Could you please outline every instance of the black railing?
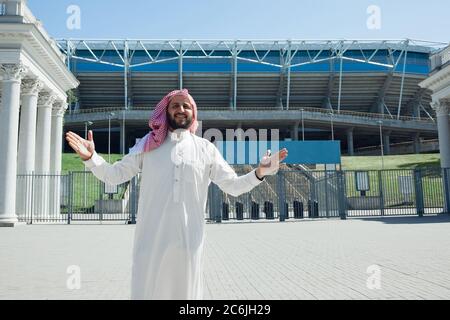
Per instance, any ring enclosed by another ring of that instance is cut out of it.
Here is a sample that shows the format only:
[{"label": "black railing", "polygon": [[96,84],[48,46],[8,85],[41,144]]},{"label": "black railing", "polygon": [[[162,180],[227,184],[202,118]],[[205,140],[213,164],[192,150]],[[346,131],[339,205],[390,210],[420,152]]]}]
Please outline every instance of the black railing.
[{"label": "black railing", "polygon": [[[450,169],[433,168],[355,171],[306,171],[294,168],[279,171],[276,175],[266,177],[265,182],[248,193],[235,197],[226,194],[213,184],[209,187],[205,217],[207,221],[217,222],[235,220],[278,220],[312,218],[340,218],[407,215],[416,215],[420,216],[445,213],[450,214]],[[19,220],[29,223],[70,223],[80,221],[122,221],[126,223],[134,223],[138,220],[139,186],[139,176],[134,177],[131,181],[115,186],[109,186],[95,178],[89,170],[61,175],[18,175],[17,180],[16,210]],[[243,166],[237,169],[241,174],[249,171],[251,167]]]}]

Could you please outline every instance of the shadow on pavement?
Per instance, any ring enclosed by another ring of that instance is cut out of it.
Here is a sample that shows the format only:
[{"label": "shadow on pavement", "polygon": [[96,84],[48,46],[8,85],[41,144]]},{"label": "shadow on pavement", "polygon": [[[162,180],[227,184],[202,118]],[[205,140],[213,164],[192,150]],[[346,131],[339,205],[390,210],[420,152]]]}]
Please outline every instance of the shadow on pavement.
[{"label": "shadow on pavement", "polygon": [[382,222],[388,224],[412,224],[435,223],[450,223],[450,214],[439,214],[437,215],[432,215],[420,217],[418,216],[388,216],[380,217],[360,218],[362,217],[354,218],[349,218],[349,220],[371,221],[378,222]]}]

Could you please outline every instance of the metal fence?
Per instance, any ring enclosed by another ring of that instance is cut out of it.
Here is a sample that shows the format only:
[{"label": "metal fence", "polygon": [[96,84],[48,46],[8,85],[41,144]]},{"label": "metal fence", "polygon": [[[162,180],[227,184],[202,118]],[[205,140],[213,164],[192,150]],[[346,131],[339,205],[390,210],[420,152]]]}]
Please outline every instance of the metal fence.
[{"label": "metal fence", "polygon": [[81,171],[60,175],[44,175],[30,174],[17,176],[16,210],[19,220],[29,223],[65,223],[69,224],[74,221],[122,221],[132,223],[136,222],[136,217],[138,197],[138,186],[139,176],[134,177],[131,181],[115,186],[108,185],[96,178],[91,172]]},{"label": "metal fence", "polygon": [[[278,220],[312,218],[340,218],[409,215],[450,214],[450,169],[428,168],[416,169],[353,171],[306,171],[298,167],[279,171],[276,175],[266,177],[266,181],[248,193],[235,197],[225,194],[215,185],[211,183],[208,193],[205,219],[216,222],[231,220]],[[59,175],[17,175],[16,210],[19,220],[29,223],[68,223],[79,221],[121,221],[128,223],[136,223],[139,199],[139,175],[128,182],[115,186],[109,186],[95,178],[89,170]],[[235,166],[236,172],[240,175],[252,170],[252,166]]]}]

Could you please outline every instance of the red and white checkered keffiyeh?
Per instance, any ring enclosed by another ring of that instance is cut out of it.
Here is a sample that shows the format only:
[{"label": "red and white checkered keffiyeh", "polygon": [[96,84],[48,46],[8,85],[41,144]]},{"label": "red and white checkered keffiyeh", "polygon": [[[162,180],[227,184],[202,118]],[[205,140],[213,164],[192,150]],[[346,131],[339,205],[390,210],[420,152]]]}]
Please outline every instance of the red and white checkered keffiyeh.
[{"label": "red and white checkered keffiyeh", "polygon": [[172,97],[180,95],[187,97],[192,105],[193,111],[193,120],[191,126],[187,129],[194,134],[198,127],[197,114],[197,107],[194,99],[189,93],[187,89],[183,89],[181,90],[175,90],[169,93],[157,104],[149,121],[149,127],[153,130],[145,136],[132,148],[131,148],[129,153],[137,153],[148,152],[160,146],[164,141],[167,135],[168,129],[168,122],[166,116],[166,111]]}]

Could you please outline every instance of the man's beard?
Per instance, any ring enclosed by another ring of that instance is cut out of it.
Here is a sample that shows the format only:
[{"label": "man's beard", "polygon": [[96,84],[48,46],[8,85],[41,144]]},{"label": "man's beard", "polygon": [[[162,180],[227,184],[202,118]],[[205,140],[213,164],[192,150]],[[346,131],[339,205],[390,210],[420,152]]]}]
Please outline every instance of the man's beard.
[{"label": "man's beard", "polygon": [[193,120],[192,116],[188,115],[183,119],[179,119],[178,121],[168,113],[166,113],[166,115],[168,122],[169,126],[174,130],[179,129],[188,129],[191,125]]}]

